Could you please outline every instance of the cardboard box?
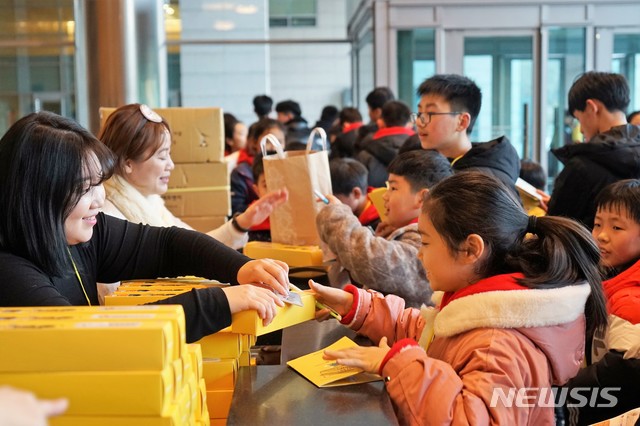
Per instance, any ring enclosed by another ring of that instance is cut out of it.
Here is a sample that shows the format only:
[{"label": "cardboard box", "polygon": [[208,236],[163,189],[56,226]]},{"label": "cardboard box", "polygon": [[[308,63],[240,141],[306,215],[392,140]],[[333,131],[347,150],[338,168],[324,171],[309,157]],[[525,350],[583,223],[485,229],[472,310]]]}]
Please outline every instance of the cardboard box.
[{"label": "cardboard box", "polygon": [[230,188],[226,187],[219,187],[216,189],[210,189],[210,187],[205,187],[201,188],[179,188],[169,189],[162,197],[165,202],[165,206],[170,210],[172,214],[178,217],[223,216],[227,216],[231,214]]},{"label": "cardboard box", "polygon": [[323,253],[319,246],[295,246],[277,243],[269,242],[250,241],[244,246],[243,253],[247,256],[255,259],[268,258],[280,260],[286,263],[290,266],[319,266],[323,265]]},{"label": "cardboard box", "polygon": [[169,416],[171,404],[175,395],[173,368],[169,367],[158,371],[82,371],[60,372],[10,373],[0,373],[0,383],[34,392],[40,398],[57,398],[63,396],[69,399],[69,406],[65,414],[72,416],[88,415],[93,416],[131,416],[135,415],[148,416],[154,415]]},{"label": "cardboard box", "polygon": [[191,290],[178,290],[174,291],[164,291],[142,292],[116,292],[105,296],[105,306],[127,305],[140,305],[166,299],[186,292]]},{"label": "cardboard box", "polygon": [[205,382],[206,390],[233,390],[235,385],[238,369],[238,359],[203,358],[203,378]]},{"label": "cardboard box", "polygon": [[227,215],[221,215],[219,216],[210,216],[188,217],[181,217],[180,219],[196,230],[203,233],[207,233],[213,230],[218,228],[227,222]]},{"label": "cardboard box", "polygon": [[103,370],[161,370],[170,366],[176,352],[174,348],[174,326],[169,320],[124,322],[56,320],[28,321],[13,320],[0,323],[0,370],[10,372],[96,371]]},{"label": "cardboard box", "polygon": [[[224,127],[223,112],[221,108],[155,108],[153,109],[167,121],[171,130],[172,145],[171,150],[171,156],[174,163],[191,163],[222,162],[224,158]],[[100,107],[101,128],[109,116],[116,108]]]},{"label": "cardboard box", "polygon": [[199,187],[203,188],[210,187],[229,187],[230,183],[230,177],[228,172],[226,163],[185,163],[181,164],[175,164],[175,167],[171,174],[168,186],[170,189],[177,188],[190,188]]},{"label": "cardboard box", "polygon": [[253,335],[258,336],[287,327],[310,320],[315,318],[315,298],[311,293],[301,292],[300,294],[303,305],[302,307],[294,305],[287,304],[283,307],[278,307],[276,315],[269,325],[263,326],[262,321],[255,310],[242,311],[232,315],[232,331],[236,333]]},{"label": "cardboard box", "polygon": [[210,418],[213,419],[227,419],[232,400],[233,394],[233,390],[215,390],[209,391],[208,389],[207,393],[206,402]]}]

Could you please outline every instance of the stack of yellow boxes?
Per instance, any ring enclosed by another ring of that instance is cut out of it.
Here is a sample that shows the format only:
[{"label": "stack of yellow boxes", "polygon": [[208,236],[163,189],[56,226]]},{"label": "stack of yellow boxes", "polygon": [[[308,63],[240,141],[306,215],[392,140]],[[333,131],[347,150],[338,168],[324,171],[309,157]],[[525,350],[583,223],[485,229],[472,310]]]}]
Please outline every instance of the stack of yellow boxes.
[{"label": "stack of yellow boxes", "polygon": [[[171,156],[175,166],[169,181],[169,189],[163,197],[167,208],[175,215],[198,231],[207,232],[218,227],[225,222],[231,211],[229,177],[227,166],[224,162],[224,135],[223,112],[221,108],[158,108],[154,110],[164,118],[170,126],[172,139]],[[105,124],[107,117],[116,109],[103,107],[100,111],[101,123]]]},{"label": "stack of yellow boxes", "polygon": [[[288,305],[279,309],[277,315],[269,325],[264,326],[256,311],[244,311],[233,315],[231,326],[198,341],[202,356],[202,375],[204,379],[201,391],[206,397],[204,401],[212,426],[226,424],[234,389],[238,367],[252,365],[250,349],[255,343],[255,337],[315,318],[315,300],[310,293],[301,293],[303,307]],[[192,277],[180,279],[163,279],[147,281],[125,281],[114,294],[105,297],[105,304],[110,305],[132,305],[138,303],[148,303],[188,291],[194,288],[201,288],[212,285],[222,285],[214,281]]]},{"label": "stack of yellow boxes", "polygon": [[202,357],[199,345],[186,345],[185,340],[185,320],[183,308],[178,305],[156,306],[0,308],[0,383],[32,391],[40,398],[67,397],[70,406],[64,415],[50,420],[52,426],[108,425],[113,426],[151,426],[210,425],[202,368]]}]

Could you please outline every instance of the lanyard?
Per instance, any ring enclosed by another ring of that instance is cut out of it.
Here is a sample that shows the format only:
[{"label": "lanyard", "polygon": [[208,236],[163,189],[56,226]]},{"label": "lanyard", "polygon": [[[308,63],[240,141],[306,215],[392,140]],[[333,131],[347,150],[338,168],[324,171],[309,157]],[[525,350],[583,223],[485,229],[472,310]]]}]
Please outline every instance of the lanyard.
[{"label": "lanyard", "polygon": [[67,246],[67,250],[77,278],[84,295],[87,302],[90,307],[91,303],[86,292],[80,275],[76,265],[74,261],[69,248]]}]

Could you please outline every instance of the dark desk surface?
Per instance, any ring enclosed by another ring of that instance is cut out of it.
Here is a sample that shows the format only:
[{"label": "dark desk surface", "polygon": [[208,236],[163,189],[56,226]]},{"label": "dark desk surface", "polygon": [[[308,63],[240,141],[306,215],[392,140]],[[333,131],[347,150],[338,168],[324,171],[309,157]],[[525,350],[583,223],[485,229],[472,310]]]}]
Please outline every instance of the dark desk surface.
[{"label": "dark desk surface", "polygon": [[[331,388],[318,388],[292,369],[286,366],[287,361],[320,349],[346,335],[354,339],[355,333],[332,320],[321,323],[310,321],[284,330],[282,342],[282,365],[267,365],[240,368],[227,423],[229,425],[266,425],[273,426],[302,424],[307,425],[395,425],[397,420],[382,381],[370,383]],[[360,338],[355,338],[361,344]]]}]

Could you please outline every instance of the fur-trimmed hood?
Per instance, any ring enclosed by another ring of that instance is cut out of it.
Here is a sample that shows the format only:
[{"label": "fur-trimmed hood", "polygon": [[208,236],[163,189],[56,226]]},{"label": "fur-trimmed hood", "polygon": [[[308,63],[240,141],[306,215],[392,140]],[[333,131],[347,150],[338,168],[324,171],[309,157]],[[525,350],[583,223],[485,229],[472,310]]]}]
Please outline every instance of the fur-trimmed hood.
[{"label": "fur-trimmed hood", "polygon": [[[427,322],[422,336],[431,334],[437,337],[449,337],[479,328],[492,328],[515,329],[533,342],[548,357],[555,383],[564,383],[574,375],[577,365],[582,362],[584,349],[584,308],[591,289],[587,282],[566,287],[545,289],[489,290],[470,294],[463,297],[453,299],[441,309],[422,307],[423,317]],[[432,299],[437,306],[441,306],[444,293],[436,291]],[[490,278],[503,280],[516,277],[504,275]],[[472,286],[481,285],[482,281]]]}]

